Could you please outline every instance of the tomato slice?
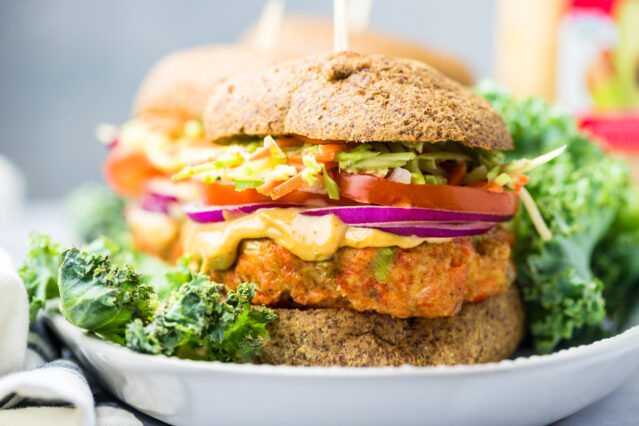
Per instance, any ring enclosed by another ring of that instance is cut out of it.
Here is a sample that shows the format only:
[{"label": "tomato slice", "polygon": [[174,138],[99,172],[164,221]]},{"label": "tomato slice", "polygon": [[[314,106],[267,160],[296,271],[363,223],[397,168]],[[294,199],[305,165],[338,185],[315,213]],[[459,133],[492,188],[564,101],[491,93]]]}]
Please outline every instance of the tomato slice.
[{"label": "tomato slice", "polygon": [[142,195],[149,180],[164,175],[151,164],[143,151],[126,150],[115,147],[108,154],[103,169],[107,183],[119,195],[135,197]]},{"label": "tomato slice", "polygon": [[234,183],[227,183],[217,182],[213,183],[198,183],[202,201],[206,205],[237,205],[255,203],[266,203],[272,201],[270,197],[258,193],[256,189],[246,189],[242,191],[236,191]]},{"label": "tomato slice", "polygon": [[282,198],[301,187],[304,183],[303,176],[303,172],[299,172],[299,173],[280,184],[273,189],[271,196],[272,199],[276,200]]},{"label": "tomato slice", "polygon": [[487,191],[486,189],[461,186],[421,184],[407,184],[395,182],[370,175],[362,174],[332,173],[332,176],[340,188],[340,196],[362,203],[391,206],[408,206],[425,208],[506,215],[514,214],[518,207],[518,196],[514,193],[499,193]]},{"label": "tomato slice", "polygon": [[236,192],[234,183],[222,182],[215,182],[213,183],[199,183],[201,198],[202,202],[206,205],[236,205],[256,203],[281,203],[302,204],[312,206],[339,205],[351,205],[359,203],[348,200],[331,200],[325,195],[306,192],[298,190],[294,190],[275,200],[268,196],[261,194],[255,189],[251,188]]},{"label": "tomato slice", "polygon": [[236,205],[256,203],[281,203],[302,204],[310,206],[335,205],[351,205],[370,204],[392,206],[407,206],[445,210],[508,215],[514,214],[518,207],[518,194],[507,192],[501,193],[491,192],[485,188],[475,188],[464,186],[403,184],[365,174],[349,174],[332,172],[332,176],[340,188],[340,200],[331,200],[325,195],[306,192],[295,189],[275,201],[271,197],[261,194],[255,189],[236,191],[233,182],[199,183],[202,202],[206,205]]}]

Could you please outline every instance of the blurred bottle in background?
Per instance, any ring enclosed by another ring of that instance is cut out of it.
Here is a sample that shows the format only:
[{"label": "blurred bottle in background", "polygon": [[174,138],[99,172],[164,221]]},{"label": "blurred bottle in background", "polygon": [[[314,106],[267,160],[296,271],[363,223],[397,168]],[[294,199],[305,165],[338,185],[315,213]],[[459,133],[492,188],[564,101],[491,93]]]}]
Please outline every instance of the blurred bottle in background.
[{"label": "blurred bottle in background", "polygon": [[559,29],[557,80],[557,99],[562,103],[578,113],[587,114],[591,111],[603,112],[608,111],[639,110],[639,1],[617,0],[574,0],[570,6],[564,13]]},{"label": "blurred bottle in background", "polygon": [[540,0],[533,2],[522,0],[498,0],[498,44],[496,73],[497,79],[521,95],[541,95],[568,107],[579,120],[581,126],[608,149],[625,155],[632,165],[635,181],[639,185],[639,0]]},{"label": "blurred bottle in background", "polygon": [[520,96],[539,95],[553,100],[555,92],[555,80],[557,31],[563,7],[561,0],[498,0],[497,4],[496,39],[496,55],[495,76],[498,82],[504,85]]}]

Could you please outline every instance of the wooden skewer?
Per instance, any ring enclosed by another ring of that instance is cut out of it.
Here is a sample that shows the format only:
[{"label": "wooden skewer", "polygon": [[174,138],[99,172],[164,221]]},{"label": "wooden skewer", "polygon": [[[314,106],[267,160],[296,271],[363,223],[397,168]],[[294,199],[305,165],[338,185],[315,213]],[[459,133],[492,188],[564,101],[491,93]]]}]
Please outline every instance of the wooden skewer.
[{"label": "wooden skewer", "polygon": [[348,50],[348,31],[347,8],[347,0],[334,0],[334,52],[337,53]]},{"label": "wooden skewer", "polygon": [[361,31],[367,28],[369,23],[373,0],[349,0],[348,15],[349,28],[350,28],[354,31]]},{"label": "wooden skewer", "polygon": [[264,52],[270,52],[274,50],[277,44],[280,27],[284,12],[285,4],[285,0],[268,0],[264,5],[258,23],[254,40],[254,47],[258,50]]}]

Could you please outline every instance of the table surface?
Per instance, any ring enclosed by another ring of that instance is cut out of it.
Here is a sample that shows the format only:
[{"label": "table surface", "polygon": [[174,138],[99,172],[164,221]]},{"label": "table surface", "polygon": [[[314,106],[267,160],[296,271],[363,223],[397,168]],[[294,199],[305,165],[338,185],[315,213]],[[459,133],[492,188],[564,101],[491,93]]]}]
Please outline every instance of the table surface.
[{"label": "table surface", "polygon": [[[13,214],[14,220],[9,224],[0,224],[0,244],[13,258],[16,264],[19,264],[26,247],[27,236],[33,231],[48,233],[56,240],[69,243],[72,241],[69,230],[69,226],[61,202],[54,200],[39,200],[29,202],[20,213]],[[639,368],[624,384],[610,395],[573,415],[554,424],[556,425],[585,425],[610,426],[633,425],[639,424]],[[148,424],[155,424],[151,420]]]}]

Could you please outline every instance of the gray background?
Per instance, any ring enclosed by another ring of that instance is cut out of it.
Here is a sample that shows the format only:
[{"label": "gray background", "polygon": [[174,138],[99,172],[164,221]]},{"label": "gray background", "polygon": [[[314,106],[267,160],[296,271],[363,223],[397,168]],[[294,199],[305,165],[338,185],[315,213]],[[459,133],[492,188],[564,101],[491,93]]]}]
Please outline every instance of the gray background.
[{"label": "gray background", "polygon": [[[201,44],[234,41],[247,25],[259,17],[263,0],[196,0],[184,1],[154,0],[119,0],[105,1],[63,0],[57,1],[23,0],[18,1],[0,0],[0,153],[10,158],[26,175],[29,197],[58,197],[84,180],[101,180],[101,164],[105,150],[93,137],[94,127],[101,122],[121,123],[127,120],[133,95],[144,74],[157,59],[174,49]],[[375,0],[371,15],[371,27],[418,40],[451,52],[465,60],[479,77],[491,76],[493,59],[494,0],[398,0]],[[332,1],[287,0],[286,11],[315,13],[328,16],[332,13]]]}]

